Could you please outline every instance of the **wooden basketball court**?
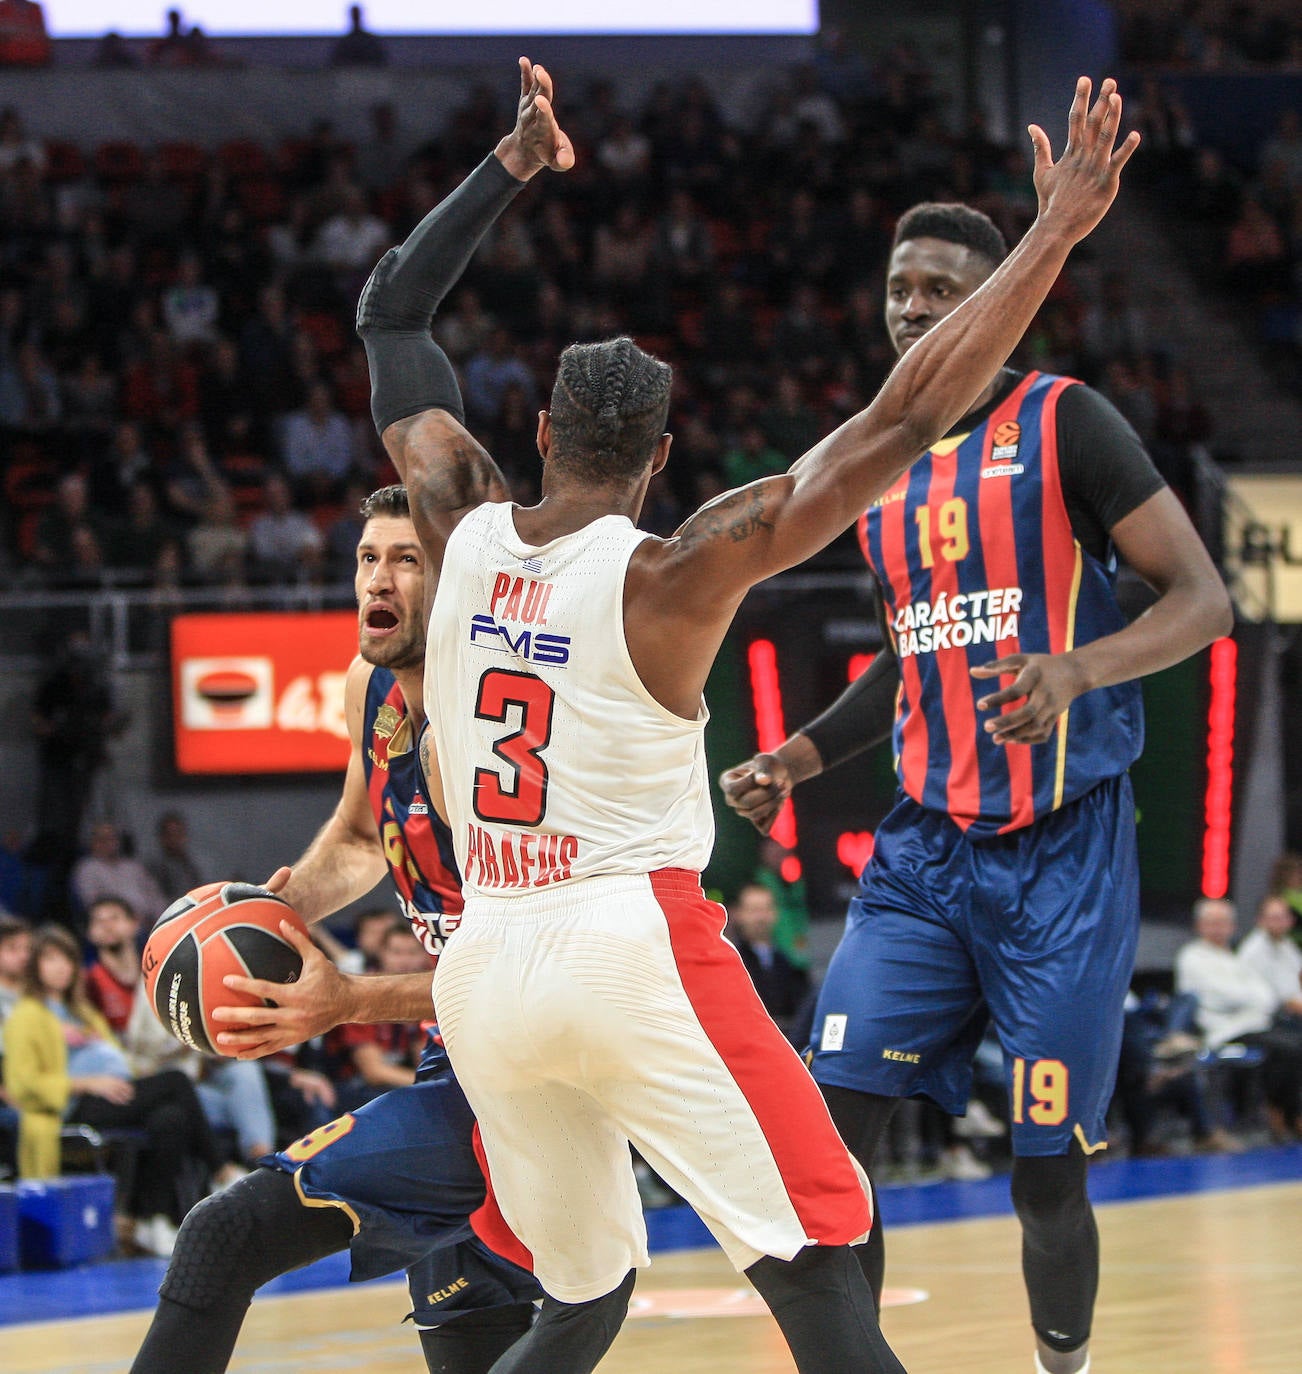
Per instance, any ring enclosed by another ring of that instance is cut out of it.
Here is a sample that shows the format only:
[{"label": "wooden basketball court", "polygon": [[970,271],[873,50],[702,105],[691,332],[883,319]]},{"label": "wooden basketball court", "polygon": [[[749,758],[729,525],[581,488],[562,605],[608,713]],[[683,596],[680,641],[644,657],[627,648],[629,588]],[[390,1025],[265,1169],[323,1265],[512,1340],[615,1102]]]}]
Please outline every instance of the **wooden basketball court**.
[{"label": "wooden basketball court", "polygon": [[[1302,1182],[1099,1207],[1104,1263],[1093,1353],[1096,1374],[1294,1374],[1302,1365]],[[1014,1374],[1031,1369],[1029,1326],[1020,1278],[1018,1228],[1011,1216],[897,1228],[889,1237],[889,1283],[897,1303],[884,1314],[887,1333],[911,1374]],[[634,1313],[602,1367],[602,1374],[788,1374],[792,1367],[776,1328],[766,1314],[752,1315],[758,1303],[716,1250],[662,1254],[640,1279]],[[423,1363],[412,1328],[398,1325],[407,1307],[403,1284],[385,1283],[256,1301],[231,1369],[242,1374],[421,1374]],[[0,1332],[6,1374],[119,1374],[128,1367],[149,1316],[139,1313],[7,1327]]]}]

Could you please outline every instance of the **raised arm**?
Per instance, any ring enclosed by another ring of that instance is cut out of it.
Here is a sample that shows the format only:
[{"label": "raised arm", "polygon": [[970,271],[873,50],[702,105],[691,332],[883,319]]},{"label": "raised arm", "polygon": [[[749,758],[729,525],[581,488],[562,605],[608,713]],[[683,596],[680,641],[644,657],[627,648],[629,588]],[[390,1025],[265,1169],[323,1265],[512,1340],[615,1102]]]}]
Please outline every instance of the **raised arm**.
[{"label": "raised arm", "polygon": [[1134,131],[1116,148],[1122,103],[1111,78],[1103,82],[1098,101],[1090,109],[1090,81],[1081,77],[1070,109],[1068,142],[1061,159],[1054,163],[1047,134],[1031,125],[1039,210],[1034,224],[1003,264],[971,297],[906,352],[872,403],[799,459],[789,472],[723,495],[697,513],[664,548],[658,575],[665,603],[724,622],[750,585],[806,559],[846,528],[923,452],[968,411],[1012,352],[1057,277],[1072,247],[1098,223],[1116,195],[1120,171],[1139,143]]},{"label": "raised arm", "polygon": [[521,90],[516,126],[470,176],[426,216],[400,247],[388,251],[377,266],[358,300],[357,330],[366,348],[371,377],[373,421],[407,489],[413,521],[426,552],[430,577],[437,577],[446,540],[463,515],[485,501],[507,499],[507,485],[491,457],[466,430],[459,387],[449,360],[430,334],[432,319],[446,294],[460,277],[483,236],[528,181],[546,166],[563,172],[573,165],[574,151],[552,114],[552,81],[544,68],[520,58]]}]

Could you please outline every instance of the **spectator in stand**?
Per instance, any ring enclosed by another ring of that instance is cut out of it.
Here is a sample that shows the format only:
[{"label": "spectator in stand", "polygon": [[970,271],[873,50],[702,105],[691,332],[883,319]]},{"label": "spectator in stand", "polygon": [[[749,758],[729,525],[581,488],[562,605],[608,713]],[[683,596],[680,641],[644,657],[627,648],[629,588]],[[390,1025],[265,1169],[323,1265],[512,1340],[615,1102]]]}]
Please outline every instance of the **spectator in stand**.
[{"label": "spectator in stand", "polygon": [[190,568],[202,582],[213,584],[226,582],[232,568],[243,564],[248,553],[249,537],[239,521],[235,502],[228,488],[221,484],[209,498],[203,517],[186,535],[186,554]]},{"label": "spectator in stand", "polygon": [[190,65],[190,53],[182,23],[181,12],[177,9],[169,9],[166,13],[167,30],[163,36],[152,41],[146,49],[146,60],[151,65],[166,67],[181,67]]},{"label": "spectator in stand", "polygon": [[506,389],[512,385],[518,385],[527,397],[529,406],[534,406],[537,390],[533,374],[521,357],[507,330],[501,326],[494,326],[485,347],[471,357],[465,365],[463,390],[468,411],[481,423],[491,425],[497,421]]},{"label": "spectator in stand", "polygon": [[196,418],[199,410],[198,376],[196,368],[178,354],[170,336],[165,330],[156,329],[149,335],[148,356],[127,369],[123,401],[124,415],[157,426],[174,428],[183,421]]},{"label": "spectator in stand", "polygon": [[596,160],[612,187],[630,189],[644,184],[650,170],[652,150],[650,140],[638,130],[631,117],[625,113],[615,115],[608,130],[597,144]]},{"label": "spectator in stand", "polygon": [[37,345],[30,341],[21,345],[13,361],[0,367],[0,425],[10,428],[31,431],[47,430],[59,422],[62,414],[61,398],[56,374]]},{"label": "spectator in stand", "polygon": [[388,54],[381,40],[375,35],[365,30],[361,5],[351,5],[348,12],[350,25],[349,31],[338,39],[331,50],[329,65],[336,67],[361,66],[380,67],[388,64]]},{"label": "spectator in stand", "polygon": [[[353,948],[349,949],[341,945],[330,955],[344,971],[353,974],[380,972],[380,954],[389,931],[400,919],[392,909],[382,907],[363,910],[355,917],[353,927]],[[323,927],[315,927],[314,934],[321,931]]]},{"label": "spectator in stand", "polygon": [[126,516],[110,527],[106,551],[106,561],[111,567],[141,574],[152,573],[164,548],[176,539],[176,528],[161,512],[155,489],[149,482],[139,481],[128,492]]},{"label": "spectator in stand", "polygon": [[1286,246],[1281,228],[1253,194],[1244,198],[1239,215],[1230,228],[1226,241],[1224,256],[1225,281],[1229,289],[1246,293],[1258,298],[1267,292],[1285,288],[1288,263]]},{"label": "spectator in stand", "polygon": [[330,267],[346,275],[350,283],[352,273],[369,272],[390,244],[393,236],[389,225],[369,212],[364,192],[355,185],[348,185],[341,208],[323,223],[316,239],[315,256]]},{"label": "spectator in stand", "polygon": [[[327,1052],[334,1056],[338,1067],[335,1077],[341,1111],[353,1111],[391,1088],[414,1083],[416,1070],[427,1033],[416,1024],[387,1023],[342,1025],[329,1033],[326,1039]],[[392,919],[383,934],[378,953],[378,972],[385,974],[412,974],[430,969],[431,960],[405,920]]]},{"label": "spectator in stand", "polygon": [[186,252],[181,257],[178,265],[176,282],[164,291],[162,298],[162,317],[174,341],[183,347],[194,344],[211,342],[215,339],[220,311],[220,301],[217,290],[203,282],[203,263],[195,252]]},{"label": "spectator in stand", "polygon": [[48,925],[35,932],[22,998],[6,1023],[4,1077],[7,1092],[20,1114],[19,1171],[24,1178],[55,1178],[60,1171],[59,1130],[64,1119],[101,1129],[126,1128],[148,1133],[131,1192],[120,1199],[136,1223],[135,1242],[150,1253],[168,1255],[188,1202],[186,1174],[196,1164],[210,1177],[218,1176],[224,1163],[189,1078],[175,1071],[133,1079],[125,1053],[105,1021],[86,996],[77,942],[66,929]]},{"label": "spectator in stand", "polygon": [[118,70],[139,67],[139,58],[120,33],[110,30],[103,35],[96,47],[90,64],[97,69]]},{"label": "spectator in stand", "polygon": [[32,554],[34,562],[45,572],[52,575],[72,561],[74,531],[95,518],[90,514],[87,481],[79,471],[64,473],[55,490],[55,500],[37,519],[33,537]]},{"label": "spectator in stand", "polygon": [[1276,162],[1283,167],[1287,182],[1295,190],[1302,190],[1302,120],[1296,107],[1288,107],[1280,111],[1276,132],[1261,148],[1259,160],[1261,167]]},{"label": "spectator in stand", "polygon": [[352,427],[343,415],[334,408],[330,387],[319,380],[309,388],[305,407],[286,416],[282,434],[282,458],[284,466],[298,493],[313,505],[335,496],[355,467],[357,458]]},{"label": "spectator in stand", "polygon": [[[1272,894],[1282,896],[1292,909],[1296,918],[1302,921],[1302,854],[1285,851],[1273,864],[1270,876],[1269,890]],[[1302,944],[1299,940],[1300,929],[1296,924],[1292,935],[1296,943]]]},{"label": "spectator in stand", "polygon": [[69,632],[46,675],[38,683],[31,711],[31,726],[38,743],[39,775],[36,830],[32,853],[50,868],[50,915],[70,916],[65,897],[70,869],[81,842],[82,821],[100,783],[100,776],[108,758],[108,740],[120,731],[126,719],[115,708],[112,690],[102,662],[83,631]]},{"label": "spectator in stand", "polygon": [[24,977],[31,950],[31,929],[27,922],[7,912],[0,912],[0,1056],[3,1056],[3,1029],[5,1021],[12,1012],[22,994]]},{"label": "spectator in stand", "polygon": [[459,290],[447,311],[441,311],[435,318],[434,335],[449,355],[459,363],[486,346],[496,321],[483,310],[479,294],[468,286]]},{"label": "spectator in stand", "polygon": [[122,832],[111,821],[100,821],[92,827],[88,854],[79,859],[73,868],[72,879],[73,891],[83,911],[88,913],[95,902],[104,897],[118,898],[151,925],[168,903],[153,877],[141,861],[125,852]]},{"label": "spectator in stand", "polygon": [[108,451],[92,470],[90,480],[90,499],[97,520],[111,521],[126,516],[131,491],[142,482],[153,482],[158,476],[153,457],[144,444],[140,425],[130,420],[124,420],[115,427],[112,443]]},{"label": "spectator in stand", "polygon": [[787,471],[791,460],[782,452],[767,441],[762,425],[756,421],[743,428],[738,445],[725,450],[722,457],[724,474],[730,487],[742,486],[766,476]]},{"label": "spectator in stand", "polygon": [[1176,985],[1178,992],[1194,994],[1198,1002],[1197,1022],[1209,1049],[1218,1050],[1233,1041],[1263,1050],[1263,1085],[1272,1135],[1278,1142],[1294,1139],[1302,1129],[1302,1033],[1293,1018],[1277,1016],[1281,1001],[1269,982],[1232,950],[1237,915],[1231,902],[1204,898],[1194,907],[1196,939],[1181,948],[1176,958]]},{"label": "spectator in stand", "polygon": [[150,866],[150,871],[165,899],[169,903],[204,883],[213,881],[214,866],[201,855],[197,855],[192,851],[187,819],[182,812],[169,810],[160,814],[156,822],[157,852]]},{"label": "spectator in stand", "polygon": [[779,375],[772,404],[760,414],[760,423],[770,444],[785,455],[789,463],[813,446],[819,439],[822,429],[817,416],[805,402],[801,382],[792,372],[784,371]]},{"label": "spectator in stand", "polygon": [[807,970],[792,962],[774,943],[774,932],[778,919],[778,908],[772,892],[763,884],[752,882],[743,886],[728,909],[729,919],[728,937],[735,946],[765,1008],[776,1023],[789,1037],[811,991],[811,982]]},{"label": "spectator in stand", "polygon": [[1282,896],[1272,894],[1264,897],[1259,904],[1255,928],[1245,937],[1238,951],[1239,959],[1269,984],[1277,999],[1279,1013],[1293,1019],[1302,1018],[1302,951],[1291,937],[1296,923],[1296,918],[1292,908]]},{"label": "spectator in stand", "polygon": [[268,474],[263,487],[265,508],[249,525],[249,547],[261,576],[267,580],[294,581],[306,570],[320,563],[323,547],[322,535],[309,518],[293,508],[289,483],[277,473]]}]

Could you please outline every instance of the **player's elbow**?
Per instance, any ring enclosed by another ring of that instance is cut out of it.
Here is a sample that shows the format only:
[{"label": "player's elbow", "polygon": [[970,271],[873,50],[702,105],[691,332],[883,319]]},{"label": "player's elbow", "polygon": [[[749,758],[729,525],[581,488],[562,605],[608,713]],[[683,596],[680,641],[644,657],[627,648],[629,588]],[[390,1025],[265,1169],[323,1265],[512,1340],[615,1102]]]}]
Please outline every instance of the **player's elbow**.
[{"label": "player's elbow", "polygon": [[1231,634],[1234,627],[1234,609],[1229,593],[1217,574],[1213,573],[1205,579],[1199,595],[1199,603],[1205,638],[1208,643]]}]

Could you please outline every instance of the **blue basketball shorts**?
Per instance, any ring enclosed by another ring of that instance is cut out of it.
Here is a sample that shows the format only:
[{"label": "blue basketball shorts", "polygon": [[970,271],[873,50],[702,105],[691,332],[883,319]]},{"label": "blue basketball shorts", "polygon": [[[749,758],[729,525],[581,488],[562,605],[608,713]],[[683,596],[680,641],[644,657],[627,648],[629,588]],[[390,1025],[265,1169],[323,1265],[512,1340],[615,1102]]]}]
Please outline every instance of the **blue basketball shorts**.
[{"label": "blue basketball shorts", "polygon": [[1132,976],[1139,925],[1139,883],[1133,800],[1129,779],[1121,774],[1024,829],[992,839],[970,841],[950,819],[902,797],[884,821],[822,988],[813,1025],[812,1072],[819,1083],[892,1097],[926,1097],[954,1116],[964,1114],[970,1096],[973,1054],[990,1020],[1002,1046],[1015,1154],[1025,1157],[1065,1154],[1074,1136],[1088,1153],[1106,1143],[1105,1117],[1114,1086],[1123,1022],[1123,1003]]},{"label": "blue basketball shorts", "polygon": [[474,1235],[469,1218],[485,1201],[485,1179],[473,1147],[474,1118],[441,1046],[430,1045],[414,1085],[391,1090],[356,1111],[344,1114],[261,1162],[293,1176],[304,1205],[331,1205],[343,1209],[354,1221],[351,1279],[359,1282],[407,1269],[415,1322],[432,1327],[467,1313],[541,1298],[542,1292],[532,1274],[491,1250]]}]

